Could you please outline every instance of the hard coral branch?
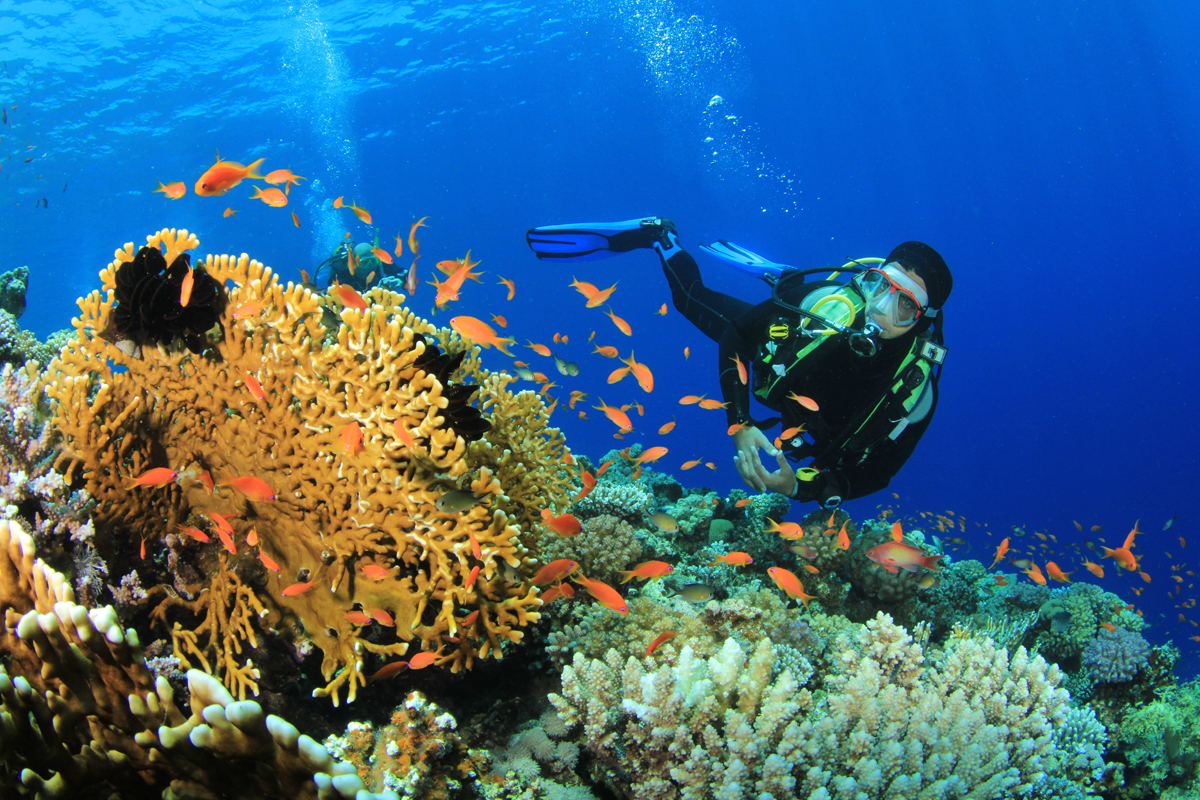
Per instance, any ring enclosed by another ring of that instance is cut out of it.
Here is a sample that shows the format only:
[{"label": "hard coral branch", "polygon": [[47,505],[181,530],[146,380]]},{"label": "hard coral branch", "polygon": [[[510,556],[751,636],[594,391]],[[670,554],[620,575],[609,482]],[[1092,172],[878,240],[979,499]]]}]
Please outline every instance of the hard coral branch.
[{"label": "hard coral branch", "polygon": [[[178,339],[130,352],[98,335],[109,328],[121,272],[135,262],[131,244],[100,274],[105,291],[81,299],[76,337],[51,366],[46,390],[55,403],[54,423],[66,442],[59,466],[82,479],[97,503],[96,522],[112,536],[127,526],[154,541],[200,523],[211,536],[216,515],[230,521],[232,554],[210,578],[209,592],[188,607],[204,619],[190,628],[175,617],[185,601],[165,600],[155,614],[172,631],[177,655],[211,669],[240,697],[257,689],[243,643],[253,643],[255,618],[296,620],[290,627],[322,649],[324,684],[313,695],[352,700],[378,665],[363,660],[439,652],[438,665],[456,671],[471,667],[476,658],[501,657],[504,642],[520,641],[521,629],[538,619],[538,590],[529,583],[541,508],[564,506],[572,488],[563,439],[537,394],[507,392],[505,379],[480,369],[477,348],[402,307],[402,297],[376,287],[367,310],[342,309],[333,340],[326,336],[327,299],[302,286],[281,283],[270,269],[246,256],[208,256],[193,263],[224,287],[227,299],[201,353],[189,352]],[[199,243],[188,233],[163,230],[147,239],[150,248],[165,248],[166,263]],[[458,488],[486,495],[486,500],[463,513],[441,513],[434,501]],[[265,480],[277,500],[262,502],[218,484],[241,475]],[[154,467],[170,467],[180,477],[164,486],[130,488],[131,479]],[[369,580],[360,569],[368,563],[392,569],[384,580]],[[394,622],[394,628],[351,621],[363,615]],[[468,629],[457,621],[476,609],[481,612]],[[468,588],[468,576],[478,566],[480,577]],[[245,543],[252,528],[258,544]],[[205,472],[219,485],[205,486]],[[481,550],[475,559],[470,534]]]}]

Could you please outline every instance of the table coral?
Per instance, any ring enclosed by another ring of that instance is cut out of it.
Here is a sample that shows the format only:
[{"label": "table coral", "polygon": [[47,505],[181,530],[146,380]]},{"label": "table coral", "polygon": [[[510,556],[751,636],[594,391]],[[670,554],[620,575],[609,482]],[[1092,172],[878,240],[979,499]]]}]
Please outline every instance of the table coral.
[{"label": "table coral", "polygon": [[166,800],[215,797],[214,787],[223,787],[221,797],[299,799],[386,798],[368,793],[350,765],[336,763],[324,748],[279,717],[265,715],[256,702],[235,702],[216,679],[195,670],[188,672],[190,716],[178,709],[169,682],[147,670],[135,631],[121,628],[112,606],[90,609],[77,605],[64,577],[34,558],[34,541],[15,523],[3,519],[0,523],[0,609],[5,613],[0,648],[10,659],[0,670],[0,793],[30,795],[40,799],[133,796],[125,791],[157,791]]},{"label": "table coral", "polygon": [[[117,274],[136,257],[128,243],[101,274],[102,288],[81,299],[75,337],[48,370],[47,393],[56,402],[54,421],[65,442],[59,463],[69,481],[79,475],[97,504],[95,518],[110,531],[132,529],[153,542],[204,515],[230,517],[238,543],[255,530],[261,552],[281,568],[265,575],[266,592],[254,589],[265,625],[301,630],[322,649],[324,684],[313,695],[353,699],[365,680],[364,651],[386,658],[438,650],[441,665],[456,671],[470,667],[476,658],[500,657],[502,643],[521,639],[521,629],[538,619],[538,591],[527,582],[504,581],[501,564],[527,576],[537,566],[529,549],[542,508],[565,506],[569,487],[562,433],[548,426],[548,412],[534,393],[507,391],[508,378],[480,370],[477,349],[405,309],[402,296],[375,288],[364,311],[354,309],[279,278],[250,256],[208,256],[193,265],[222,287],[219,322],[185,349],[176,341],[137,349],[111,341]],[[384,609],[396,624],[383,641],[366,639],[345,614],[353,609]],[[146,240],[170,265],[199,242],[185,231],[163,230]],[[241,475],[265,480],[278,500],[263,502],[221,485]],[[439,511],[434,503],[442,494],[458,489],[473,491],[483,501],[462,512]],[[131,478],[163,465],[179,473],[176,481],[161,487],[130,489]],[[239,689],[252,666],[245,661],[214,667],[227,686]],[[321,319],[337,309],[338,328],[329,342]],[[365,578],[361,568],[372,564],[390,571],[379,581]],[[172,628],[177,654],[190,658],[182,629]],[[481,613],[467,632],[459,626],[460,615],[478,608]],[[284,588],[307,582],[312,590],[284,597]],[[467,401],[478,388],[486,418]],[[467,586],[472,567],[480,567],[479,578]],[[218,483],[211,494],[204,484],[206,477]],[[472,535],[483,558],[474,558]]]}]

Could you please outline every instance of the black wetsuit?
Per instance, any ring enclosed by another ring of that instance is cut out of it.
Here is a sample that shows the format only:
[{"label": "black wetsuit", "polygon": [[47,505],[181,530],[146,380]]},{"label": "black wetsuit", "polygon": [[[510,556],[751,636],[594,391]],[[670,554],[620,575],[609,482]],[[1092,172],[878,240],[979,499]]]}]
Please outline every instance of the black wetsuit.
[{"label": "black wetsuit", "polygon": [[[804,424],[806,439],[794,438],[782,447],[792,461],[814,456],[811,466],[822,472],[811,481],[799,481],[795,500],[823,502],[834,496],[847,500],[862,497],[885,488],[911,455],[933,416],[933,408],[919,421],[909,424],[894,440],[886,436],[900,416],[887,420],[886,409],[874,415],[870,424],[857,439],[846,440],[890,389],[899,367],[912,347],[915,331],[892,340],[878,340],[879,352],[870,358],[853,354],[848,345],[848,333],[833,336],[809,353],[765,394],[755,395],[768,407],[782,414],[782,430]],[[756,306],[704,286],[697,263],[687,252],[676,247],[663,262],[675,308],[705,334],[719,343],[720,382],[730,425],[750,421],[750,386],[741,383],[734,359],[735,355],[752,371],[751,384],[757,389],[777,377],[762,360],[770,324],[788,313],[769,299]],[[820,410],[812,413],[787,396],[792,393],[815,400]],[[787,298],[794,306],[811,289],[832,284],[820,282],[808,284]],[[774,419],[758,426],[771,428]]]}]

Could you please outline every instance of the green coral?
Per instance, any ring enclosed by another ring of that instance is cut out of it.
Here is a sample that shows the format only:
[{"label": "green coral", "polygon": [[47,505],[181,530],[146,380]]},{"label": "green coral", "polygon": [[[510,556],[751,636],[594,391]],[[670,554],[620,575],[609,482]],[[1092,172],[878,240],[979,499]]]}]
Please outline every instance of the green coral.
[{"label": "green coral", "polygon": [[1158,699],[1146,705],[1131,706],[1118,725],[1120,729],[1118,750],[1128,765],[1125,773],[1126,797],[1196,797],[1200,792],[1197,768],[1200,763],[1200,728],[1194,723],[1200,716],[1200,681],[1193,681],[1187,684],[1161,691]]},{"label": "green coral", "polygon": [[0,310],[6,311],[15,319],[19,318],[23,313],[26,307],[26,294],[29,275],[28,267],[21,267],[16,269],[0,274]]},{"label": "green coral", "polygon": [[1123,609],[1124,603],[1119,597],[1093,584],[1075,583],[1068,587],[1052,592],[1050,599],[1039,609],[1040,618],[1049,623],[1049,629],[1038,634],[1037,645],[1040,651],[1056,658],[1065,660],[1079,657],[1084,649],[1096,636],[1100,625],[1104,623],[1116,624],[1134,631],[1140,630],[1144,624],[1143,618]]}]

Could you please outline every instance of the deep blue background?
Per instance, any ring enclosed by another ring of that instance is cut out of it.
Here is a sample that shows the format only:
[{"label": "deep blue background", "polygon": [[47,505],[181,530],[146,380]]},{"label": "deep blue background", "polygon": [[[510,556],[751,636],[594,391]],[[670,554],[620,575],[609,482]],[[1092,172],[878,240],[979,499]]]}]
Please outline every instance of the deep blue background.
[{"label": "deep blue background", "polygon": [[[612,402],[646,404],[636,432],[620,444],[599,411],[555,414],[576,451],[596,456],[633,440],[669,446],[664,468],[701,456],[719,468],[679,474],[684,483],[737,486],[723,415],[676,404],[683,393],[717,394],[715,348],[676,314],[652,314],[669,296],[655,257],[641,252],[573,270],[542,266],[526,249],[522,234],[530,225],[662,214],[675,218],[687,245],[726,237],[788,264],[815,266],[885,252],[913,237],[939,248],[955,272],[956,288],[946,312],[948,356],[935,423],[894,485],[901,513],[951,509],[997,532],[990,540],[969,524],[979,554],[1017,523],[1074,540],[1073,520],[1103,526],[1111,544],[1142,518],[1144,566],[1156,581],[1142,599],[1153,622],[1175,617],[1167,565],[1184,559],[1175,536],[1192,530],[1197,445],[1195,324],[1200,304],[1195,276],[1200,100],[1196,81],[1200,9],[1185,2],[855,2],[851,3],[579,1],[536,4],[283,3],[250,13],[231,3],[182,4],[8,3],[0,11],[6,56],[0,91],[11,125],[0,130],[0,270],[27,264],[34,272],[24,324],[43,335],[65,325],[115,248],[165,226],[196,230],[204,252],[248,252],[293,279],[326,256],[348,229],[361,241],[369,229],[328,205],[339,194],[371,209],[385,242],[426,214],[420,274],[470,248],[486,272],[482,286],[470,284],[452,314],[507,315],[510,335],[548,344],[556,330],[571,336],[561,355],[579,361],[584,374],[567,380],[524,347],[514,351],[563,385]],[[222,198],[198,198],[189,190],[215,150],[243,163],[259,157],[308,177],[282,211],[249,200],[246,184]],[[618,364],[590,355],[590,332],[653,367],[658,386],[646,396],[629,380],[611,387],[603,379]],[[629,341],[567,285],[573,275],[603,286],[620,281],[612,307],[636,329]],[[710,283],[751,300],[764,296],[764,285],[702,258]],[[189,195],[174,203],[152,192],[156,179],[187,182]],[[505,303],[497,274],[517,280],[517,300]],[[854,504],[859,516],[895,499],[888,494]],[[433,290],[422,286],[415,307],[427,312]],[[672,417],[680,424],[667,438],[653,432]],[[497,369],[510,363],[492,350],[486,362]],[[1191,636],[1167,625],[1151,635]],[[1169,534],[1160,528],[1175,513],[1181,520]],[[1133,597],[1111,576],[1103,584]]]}]

